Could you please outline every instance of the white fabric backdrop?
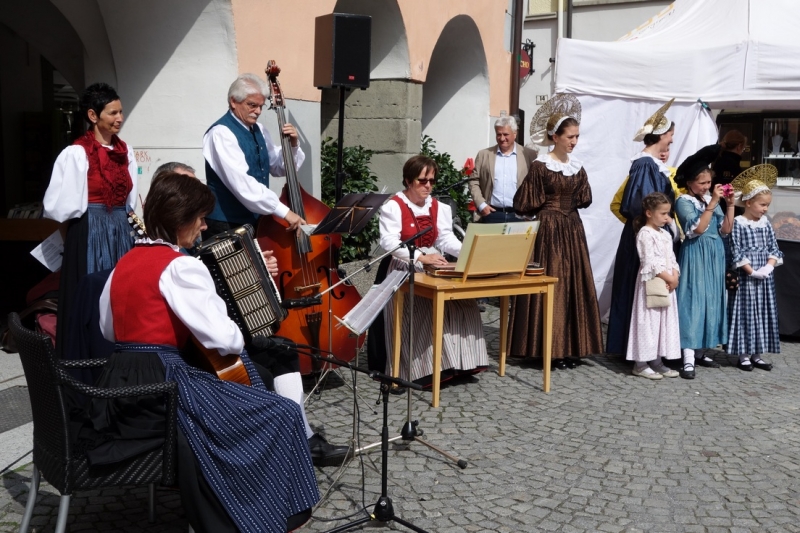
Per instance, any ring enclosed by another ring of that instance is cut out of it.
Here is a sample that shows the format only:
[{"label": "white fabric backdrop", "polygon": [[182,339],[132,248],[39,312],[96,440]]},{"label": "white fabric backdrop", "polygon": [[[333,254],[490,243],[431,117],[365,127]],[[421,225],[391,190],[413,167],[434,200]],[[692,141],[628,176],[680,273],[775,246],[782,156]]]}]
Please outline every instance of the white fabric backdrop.
[{"label": "white fabric backdrop", "polygon": [[[631,140],[638,129],[664,102],[646,100],[622,99],[585,95],[576,95],[581,102],[582,112],[579,141],[572,155],[582,162],[587,172],[592,189],[593,203],[589,208],[580,211],[585,228],[601,312],[604,317],[610,305],[611,277],[613,273],[613,262],[623,225],[610,211],[609,206],[614,194],[627,175],[631,164],[630,158],[642,150],[645,144]],[[697,103],[674,103],[666,115],[677,124],[669,165],[675,166],[702,147],[717,141],[717,129],[711,114]]]}]

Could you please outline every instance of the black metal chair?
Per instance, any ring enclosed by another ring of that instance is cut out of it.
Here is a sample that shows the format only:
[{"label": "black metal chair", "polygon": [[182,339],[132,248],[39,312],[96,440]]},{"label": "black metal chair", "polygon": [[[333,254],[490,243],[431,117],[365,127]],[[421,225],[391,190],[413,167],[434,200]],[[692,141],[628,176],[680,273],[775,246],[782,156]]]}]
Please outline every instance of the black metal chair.
[{"label": "black metal chair", "polygon": [[[20,533],[27,533],[33,513],[41,475],[61,494],[56,533],[64,533],[66,526],[70,498],[74,491],[114,486],[132,486],[149,485],[149,518],[154,521],[155,511],[154,504],[155,482],[169,487],[175,485],[176,469],[177,385],[173,382],[118,388],[96,388],[77,381],[66,372],[64,368],[82,368],[104,365],[105,359],[69,360],[58,360],[48,337],[24,327],[17,312],[9,315],[9,329],[17,344],[28,386],[33,416],[33,473],[24,516],[20,528]],[[84,454],[76,452],[69,436],[69,406],[66,389],[71,389],[85,396],[106,399],[158,394],[164,394],[166,399],[167,420],[164,446],[114,465],[90,468]]]}]

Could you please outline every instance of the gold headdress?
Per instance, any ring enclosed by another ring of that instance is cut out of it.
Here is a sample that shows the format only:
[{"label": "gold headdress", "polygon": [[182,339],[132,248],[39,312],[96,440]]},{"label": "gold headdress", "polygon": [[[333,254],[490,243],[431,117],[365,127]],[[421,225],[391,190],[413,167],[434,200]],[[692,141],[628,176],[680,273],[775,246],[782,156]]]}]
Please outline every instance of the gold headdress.
[{"label": "gold headdress", "polygon": [[675,98],[673,98],[665,104],[654,113],[644,124],[642,128],[640,128],[633,139],[634,141],[641,142],[647,134],[654,134],[658,135],[668,132],[673,122],[665,116],[667,111],[675,100]]},{"label": "gold headdress", "polygon": [[538,109],[531,122],[530,131],[532,143],[541,146],[549,146],[554,143],[548,137],[556,132],[563,121],[568,118],[573,118],[579,122],[581,118],[581,106],[579,101],[574,95],[568,94],[557,94]]},{"label": "gold headdress", "polygon": [[770,164],[760,164],[749,168],[738,175],[731,183],[734,189],[737,202],[744,202],[763,192],[769,191],[776,185],[778,172],[777,168]]}]

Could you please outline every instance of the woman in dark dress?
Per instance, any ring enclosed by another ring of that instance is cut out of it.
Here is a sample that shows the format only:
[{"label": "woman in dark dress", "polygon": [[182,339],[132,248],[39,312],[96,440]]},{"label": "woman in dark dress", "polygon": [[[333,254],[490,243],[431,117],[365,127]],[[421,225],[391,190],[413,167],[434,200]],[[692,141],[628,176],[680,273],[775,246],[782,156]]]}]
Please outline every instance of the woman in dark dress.
[{"label": "woman in dark dress", "polygon": [[118,137],[124,118],[122,104],[114,88],[104,83],[96,83],[86,88],[80,97],[80,113],[89,125],[88,131],[60,153],[54,165],[50,181],[43,201],[45,217],[63,223],[65,240],[59,290],[56,348],[59,355],[65,355],[65,348],[79,341],[67,337],[74,332],[67,327],[77,298],[79,282],[88,274],[113,268],[120,257],[134,246],[127,214],[134,209],[137,197],[137,167],[132,148]]},{"label": "woman in dark dress", "polygon": [[[216,293],[211,276],[203,263],[180,252],[180,247],[191,247],[205,226],[204,218],[216,201],[208,188],[194,177],[172,173],[157,180],[148,193],[144,214],[148,237],[137,241],[136,246],[118,262],[100,297],[100,327],[105,337],[118,344],[99,381],[100,386],[138,385],[169,380],[178,383],[178,479],[182,501],[190,524],[196,532],[285,531],[300,526],[319,497],[300,406],[296,402],[268,391],[246,353],[241,355],[253,386],[229,382],[187,364],[179,353],[193,337],[208,350],[216,350],[222,355],[242,353],[244,345],[242,334],[227,314],[224,302]],[[80,436],[91,465],[112,463],[161,445],[158,434],[163,432],[165,407],[161,398],[139,399],[126,401],[92,400]]]},{"label": "woman in dark dress", "polygon": [[640,263],[636,245],[636,237],[633,227],[633,221],[642,214],[642,199],[654,192],[662,192],[674,203],[675,196],[670,178],[670,169],[658,158],[661,152],[668,150],[673,138],[675,125],[665,114],[672,102],[671,100],[650,117],[634,137],[633,141],[644,141],[645,148],[633,158],[628,181],[623,194],[619,212],[626,220],[616,253],[613,274],[611,302],[607,335],[606,352],[624,356],[626,352],[635,291]]},{"label": "woman in dark dress", "polygon": [[[547,120],[543,145],[553,147],[552,152],[540,154],[532,164],[529,173],[517,191],[514,200],[514,211],[525,217],[537,217],[540,223],[532,260],[543,266],[545,274],[559,278],[554,290],[554,306],[552,348],[553,367],[559,369],[576,368],[581,357],[602,353],[602,339],[599,309],[584,228],[577,210],[588,207],[593,200],[586,172],[581,163],[570,155],[578,141],[579,127],[577,118],[556,112]],[[540,295],[514,297],[512,304],[509,324],[510,356],[542,357],[542,341],[543,303]]]}]

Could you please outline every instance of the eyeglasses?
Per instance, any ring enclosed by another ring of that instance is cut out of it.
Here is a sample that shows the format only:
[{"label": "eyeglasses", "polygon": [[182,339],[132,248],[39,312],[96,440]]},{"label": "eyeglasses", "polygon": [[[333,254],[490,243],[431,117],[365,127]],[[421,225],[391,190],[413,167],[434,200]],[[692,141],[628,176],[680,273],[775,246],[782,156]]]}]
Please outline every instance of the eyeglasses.
[{"label": "eyeglasses", "polygon": [[415,181],[422,185],[427,185],[429,182],[432,186],[433,185],[435,184],[436,180],[435,178],[429,178],[431,179],[425,178],[415,178]]},{"label": "eyeglasses", "polygon": [[262,103],[261,105],[251,102],[245,102],[245,103],[250,110],[254,110],[257,108],[263,108],[264,106]]}]

